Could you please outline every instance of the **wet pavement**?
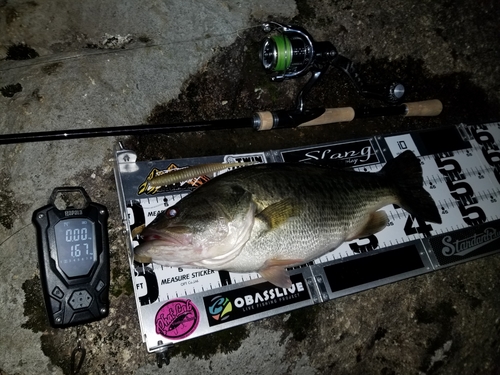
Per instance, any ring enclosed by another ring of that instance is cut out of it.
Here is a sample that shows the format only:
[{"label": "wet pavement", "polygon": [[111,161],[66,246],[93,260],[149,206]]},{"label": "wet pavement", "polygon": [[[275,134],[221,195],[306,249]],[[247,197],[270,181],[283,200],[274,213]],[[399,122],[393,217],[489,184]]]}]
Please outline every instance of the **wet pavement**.
[{"label": "wet pavement", "polygon": [[[114,149],[118,141],[137,152],[141,160],[186,157],[267,150],[465,123],[478,124],[500,120],[500,49],[498,20],[500,8],[496,1],[322,1],[170,2],[154,1],[147,3],[90,1],[83,4],[56,1],[47,3],[0,0],[0,134],[161,123],[182,123],[202,120],[247,118],[259,110],[291,109],[305,78],[273,84],[257,60],[260,42],[265,36],[259,23],[270,20],[301,25],[319,41],[331,41],[340,53],[354,61],[367,81],[376,83],[399,79],[407,86],[407,102],[438,98],[444,104],[442,115],[430,118],[380,117],[318,127],[255,132],[251,128],[128,137],[111,137],[0,145],[0,331],[0,374],[69,374],[71,351],[75,348],[77,329],[51,329],[45,316],[38,269],[35,234],[30,218],[34,210],[45,205],[54,186],[83,185],[93,200],[108,206],[111,257],[111,310],[107,319],[80,327],[87,354],[81,374],[239,373],[254,374],[500,374],[500,311],[499,282],[500,258],[496,255],[243,326],[181,344],[171,350],[171,364],[158,370],[154,355],[148,354],[142,343],[131,282],[113,172]],[[343,72],[331,68],[307,97],[307,107],[381,106],[381,102],[360,96]]]}]

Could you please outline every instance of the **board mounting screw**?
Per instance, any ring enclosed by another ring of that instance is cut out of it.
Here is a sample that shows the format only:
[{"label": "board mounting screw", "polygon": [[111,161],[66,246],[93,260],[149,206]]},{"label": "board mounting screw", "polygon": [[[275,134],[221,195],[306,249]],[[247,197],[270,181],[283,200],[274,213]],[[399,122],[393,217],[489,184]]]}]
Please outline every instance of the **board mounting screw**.
[{"label": "board mounting screw", "polygon": [[44,216],[43,212],[42,214],[41,212],[38,216],[38,219],[42,219]]},{"label": "board mounting screw", "polygon": [[107,312],[106,308],[101,308],[100,311],[101,314],[105,314]]},{"label": "board mounting screw", "polygon": [[61,323],[62,319],[60,317],[56,317],[55,320],[56,323]]}]

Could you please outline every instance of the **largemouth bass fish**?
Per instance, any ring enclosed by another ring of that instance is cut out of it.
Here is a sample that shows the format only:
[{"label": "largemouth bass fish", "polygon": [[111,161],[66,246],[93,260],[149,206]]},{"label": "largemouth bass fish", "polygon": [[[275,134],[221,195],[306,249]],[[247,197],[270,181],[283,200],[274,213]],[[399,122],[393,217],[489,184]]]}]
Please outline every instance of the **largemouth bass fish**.
[{"label": "largemouth bass fish", "polygon": [[265,279],[280,287],[290,287],[292,283],[285,268],[306,263],[336,248],[344,242],[376,233],[386,227],[388,222],[387,213],[378,210],[389,204],[396,204],[415,216],[430,222],[441,223],[440,214],[432,198],[423,187],[422,171],[419,159],[409,150],[389,162],[377,173],[358,172],[308,164],[277,163],[254,165],[228,172],[209,181],[159,215],[141,234],[143,241],[135,250],[135,260],[144,263],[154,262],[161,265],[179,267],[196,267],[235,272],[258,272]]}]

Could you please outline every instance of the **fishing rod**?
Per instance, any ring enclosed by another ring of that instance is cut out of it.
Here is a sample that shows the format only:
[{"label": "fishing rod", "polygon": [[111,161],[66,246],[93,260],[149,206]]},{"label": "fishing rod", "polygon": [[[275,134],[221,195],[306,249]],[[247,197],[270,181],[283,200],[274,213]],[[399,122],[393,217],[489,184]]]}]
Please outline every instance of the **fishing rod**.
[{"label": "fishing rod", "polygon": [[[331,42],[316,42],[308,32],[299,26],[286,25],[275,22],[269,22],[262,25],[264,31],[271,35],[263,40],[259,55],[263,67],[270,75],[271,80],[277,82],[302,76],[310,72],[311,76],[297,96],[295,109],[258,112],[252,117],[237,119],[227,119],[171,124],[146,124],[125,126],[47,131],[0,135],[0,144],[6,144],[113,136],[122,136],[200,131],[245,128],[252,128],[259,131],[283,128],[301,127],[351,121],[356,118],[387,116],[435,116],[441,114],[442,104],[438,99],[400,104],[405,94],[405,88],[402,83],[396,82],[372,85],[366,84],[357,71],[352,61],[340,54]],[[318,81],[331,66],[339,69],[348,76],[360,95],[384,101],[393,105],[379,108],[363,108],[355,109],[351,107],[305,109],[304,105],[306,96]]]},{"label": "fishing rod", "polygon": [[188,132],[244,128],[251,128],[260,131],[283,128],[303,127],[342,122],[348,122],[358,118],[388,116],[438,116],[442,109],[442,104],[438,99],[424,101],[405,103],[397,106],[374,108],[362,108],[357,110],[351,107],[303,110],[301,113],[294,110],[270,111],[258,112],[252,117],[236,119],[227,119],[186,123],[166,124],[146,124],[126,126],[79,129],[60,130],[0,135],[0,144],[9,144],[61,140],[114,136],[144,135],[148,134]]}]

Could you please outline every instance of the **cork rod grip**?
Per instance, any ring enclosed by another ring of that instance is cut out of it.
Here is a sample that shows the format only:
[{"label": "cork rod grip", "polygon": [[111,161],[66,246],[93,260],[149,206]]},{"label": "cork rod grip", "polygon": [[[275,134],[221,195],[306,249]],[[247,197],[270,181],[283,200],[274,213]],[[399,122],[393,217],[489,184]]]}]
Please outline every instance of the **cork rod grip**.
[{"label": "cork rod grip", "polygon": [[[443,108],[442,102],[437,99],[405,103],[396,107],[379,108],[367,116],[366,111],[359,116],[361,117],[382,116],[398,115],[409,116],[436,116],[440,114]],[[355,117],[355,110],[351,107],[345,107],[341,108],[327,108],[322,115],[314,119],[299,125],[298,127],[304,127],[327,124],[352,121]],[[272,112],[267,111],[257,113],[259,120],[259,127],[256,129],[260,131],[266,130],[270,130],[274,128],[274,118]]]},{"label": "cork rod grip", "polygon": [[[304,127],[318,125],[341,122],[345,122],[352,121],[355,115],[354,109],[350,107],[343,108],[327,108],[324,113],[320,116],[314,119],[304,123],[300,124],[299,127]],[[269,130],[273,129],[274,121],[273,116],[271,112],[265,111],[267,112],[258,112],[257,114],[259,118],[259,127],[256,129],[260,131]]]},{"label": "cork rod grip", "polygon": [[344,122],[348,122],[353,120],[355,116],[354,108],[350,107],[346,107],[342,108],[327,108],[324,113],[320,116],[310,121],[300,124],[299,127],[303,127],[319,125],[333,123]]},{"label": "cork rod grip", "polygon": [[406,112],[405,116],[436,116],[440,114],[443,108],[441,101],[437,99],[432,99],[434,100],[429,100],[416,102],[404,103],[406,107],[407,112]]}]

